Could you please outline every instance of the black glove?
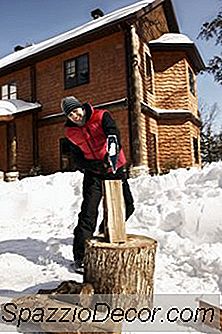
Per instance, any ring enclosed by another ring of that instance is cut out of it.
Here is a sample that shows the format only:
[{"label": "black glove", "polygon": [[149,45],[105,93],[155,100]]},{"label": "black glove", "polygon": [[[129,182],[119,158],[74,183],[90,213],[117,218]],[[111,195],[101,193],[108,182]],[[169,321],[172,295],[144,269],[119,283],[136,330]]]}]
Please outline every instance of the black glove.
[{"label": "black glove", "polygon": [[103,163],[105,168],[110,169],[108,168],[112,168],[111,167],[109,159],[109,155],[107,152],[104,157]]}]

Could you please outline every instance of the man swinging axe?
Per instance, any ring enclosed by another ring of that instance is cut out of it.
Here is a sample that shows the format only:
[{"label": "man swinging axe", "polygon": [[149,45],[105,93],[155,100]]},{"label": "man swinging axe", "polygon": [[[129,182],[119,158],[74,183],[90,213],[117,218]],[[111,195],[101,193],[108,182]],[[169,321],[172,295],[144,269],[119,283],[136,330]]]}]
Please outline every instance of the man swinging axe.
[{"label": "man swinging axe", "polygon": [[[125,165],[126,165],[126,160],[121,143],[119,131],[110,113],[106,110],[94,109],[90,104],[86,103],[82,104],[78,99],[73,96],[67,96],[61,100],[61,107],[63,112],[67,118],[65,125],[65,137],[69,140],[73,160],[75,164],[75,169],[84,172],[83,187],[83,199],[77,225],[74,230],[73,252],[74,256],[73,270],[83,272],[83,263],[85,247],[85,240],[92,237],[96,229],[98,213],[98,207],[102,197],[102,186],[103,180],[122,180],[123,194],[125,202],[126,212],[126,221],[134,211],[133,198],[129,187]],[[101,233],[105,230],[102,223],[99,228]]]}]

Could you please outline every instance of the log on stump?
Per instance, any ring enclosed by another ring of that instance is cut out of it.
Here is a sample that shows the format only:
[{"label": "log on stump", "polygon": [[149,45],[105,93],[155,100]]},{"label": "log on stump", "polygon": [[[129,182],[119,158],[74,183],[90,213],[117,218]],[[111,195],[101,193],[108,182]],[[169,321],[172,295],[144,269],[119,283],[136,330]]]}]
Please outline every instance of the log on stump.
[{"label": "log on stump", "polygon": [[109,242],[126,242],[125,219],[125,203],[123,195],[122,182],[121,180],[105,180],[104,183],[104,224],[105,228],[104,231],[105,235],[105,239]]},{"label": "log on stump", "polygon": [[106,243],[102,237],[96,237],[86,242],[86,247],[84,263],[85,264],[84,281],[93,284],[95,294],[105,294],[109,295],[113,294],[138,295],[149,296],[150,305],[152,305],[153,298],[153,279],[155,263],[155,257],[157,242],[150,238],[143,236],[131,235],[127,235],[127,239],[125,243],[118,244],[116,243]]}]

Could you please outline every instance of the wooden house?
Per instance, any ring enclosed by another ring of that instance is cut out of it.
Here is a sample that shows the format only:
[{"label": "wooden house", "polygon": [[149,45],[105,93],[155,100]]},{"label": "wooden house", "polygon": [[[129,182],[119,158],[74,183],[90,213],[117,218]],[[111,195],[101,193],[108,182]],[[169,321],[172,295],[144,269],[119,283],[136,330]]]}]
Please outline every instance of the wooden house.
[{"label": "wooden house", "polygon": [[148,168],[151,174],[164,172],[170,168],[181,167],[200,166],[200,122],[197,97],[196,76],[200,70],[204,68],[204,63],[194,43],[186,36],[180,33],[171,0],[144,0],[105,15],[99,9],[92,12],[93,20],[81,26],[39,43],[25,47],[17,46],[13,52],[0,60],[0,170],[7,172],[18,171],[21,177],[28,175],[40,166],[42,174],[71,169],[68,150],[64,137],[64,118],[60,108],[60,102],[63,96],[73,95],[83,102],[90,102],[93,106],[108,109],[112,114],[121,132],[122,141],[129,165],[135,169]]}]

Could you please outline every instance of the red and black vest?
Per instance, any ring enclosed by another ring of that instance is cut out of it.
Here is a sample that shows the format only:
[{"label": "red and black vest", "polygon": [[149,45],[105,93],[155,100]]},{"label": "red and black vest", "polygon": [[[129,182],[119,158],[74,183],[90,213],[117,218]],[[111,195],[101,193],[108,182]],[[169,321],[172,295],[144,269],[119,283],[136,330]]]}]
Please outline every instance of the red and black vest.
[{"label": "red and black vest", "polygon": [[[84,153],[84,157],[89,160],[103,160],[107,152],[106,149],[107,143],[107,139],[104,133],[102,126],[102,121],[104,113],[108,110],[96,110],[91,107],[92,112],[91,116],[87,122],[83,126],[67,127],[65,129],[65,135],[73,144],[78,146],[82,151]],[[126,164],[126,159],[122,148],[121,148],[118,159],[117,164],[117,169],[121,167]]]}]

